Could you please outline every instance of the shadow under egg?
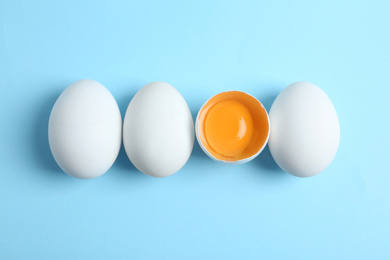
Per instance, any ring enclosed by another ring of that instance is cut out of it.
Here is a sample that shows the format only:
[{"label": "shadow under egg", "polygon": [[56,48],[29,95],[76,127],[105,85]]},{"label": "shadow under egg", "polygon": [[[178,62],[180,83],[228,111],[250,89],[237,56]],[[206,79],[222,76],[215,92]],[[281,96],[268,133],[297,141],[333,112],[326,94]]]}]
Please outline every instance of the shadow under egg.
[{"label": "shadow under egg", "polygon": [[49,144],[48,135],[48,125],[51,111],[55,103],[61,92],[51,94],[44,98],[41,98],[45,101],[39,103],[40,107],[36,116],[37,120],[36,119],[35,131],[33,131],[34,135],[32,139],[32,148],[31,153],[36,157],[39,167],[43,170],[40,172],[50,172],[50,174],[55,173],[65,174],[57,164],[51,152]]}]

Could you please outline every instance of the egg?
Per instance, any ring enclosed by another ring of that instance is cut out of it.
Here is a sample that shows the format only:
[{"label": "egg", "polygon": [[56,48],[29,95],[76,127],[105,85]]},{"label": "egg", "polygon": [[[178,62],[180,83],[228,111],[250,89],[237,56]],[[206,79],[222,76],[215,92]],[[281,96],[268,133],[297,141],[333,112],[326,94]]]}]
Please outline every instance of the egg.
[{"label": "egg", "polygon": [[263,105],[254,97],[246,93],[238,91],[227,91],[216,95],[211,98],[203,105],[198,114],[196,120],[195,129],[198,142],[203,151],[211,158],[220,162],[232,164],[236,164],[248,162],[258,156],[267,144],[270,132],[270,124],[267,112]]},{"label": "egg", "polygon": [[117,104],[114,98],[108,90],[101,84],[93,80],[85,79],[75,82],[66,88],[58,98],[53,107],[50,115],[48,127],[48,135],[50,148],[54,158],[62,170],[74,177],[82,179],[88,179],[95,178],[102,175],[112,166],[118,155],[121,145],[122,123],[121,115]]},{"label": "egg", "polygon": [[269,142],[269,148],[272,155],[277,164],[286,172],[299,177],[308,177],[316,175],[324,170],[330,165],[334,158],[338,149],[340,134],[340,129],[338,117],[335,109],[331,101],[324,91],[312,83],[306,82],[296,82],[285,88],[278,96],[273,103],[269,113],[271,124],[271,132]]},{"label": "egg", "polygon": [[138,170],[147,175],[155,177],[164,177],[169,176],[180,170],[186,163],[192,152],[194,141],[194,125],[192,116],[189,107],[181,94],[173,87],[169,84],[164,82],[153,82],[146,85],[139,90],[130,102],[125,115],[123,127],[123,141],[125,150],[130,160]]}]

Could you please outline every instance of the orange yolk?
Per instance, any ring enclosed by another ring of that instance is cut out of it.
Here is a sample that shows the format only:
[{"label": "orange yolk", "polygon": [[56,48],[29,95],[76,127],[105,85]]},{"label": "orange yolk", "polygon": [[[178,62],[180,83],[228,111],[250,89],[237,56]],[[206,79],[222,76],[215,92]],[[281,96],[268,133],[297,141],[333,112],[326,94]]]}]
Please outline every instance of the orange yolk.
[{"label": "orange yolk", "polygon": [[205,119],[204,125],[205,137],[210,146],[217,152],[225,156],[232,157],[239,156],[246,148],[251,140],[253,132],[253,122],[250,113],[246,107],[237,101],[228,100],[230,101],[224,101],[217,104],[209,111]]},{"label": "orange yolk", "polygon": [[259,101],[245,93],[237,91],[230,91],[221,93],[213,97],[204,105],[199,114],[199,134],[202,144],[211,155],[217,159],[232,162],[250,157],[258,152],[264,145],[268,137],[269,129],[268,117],[266,111]]}]

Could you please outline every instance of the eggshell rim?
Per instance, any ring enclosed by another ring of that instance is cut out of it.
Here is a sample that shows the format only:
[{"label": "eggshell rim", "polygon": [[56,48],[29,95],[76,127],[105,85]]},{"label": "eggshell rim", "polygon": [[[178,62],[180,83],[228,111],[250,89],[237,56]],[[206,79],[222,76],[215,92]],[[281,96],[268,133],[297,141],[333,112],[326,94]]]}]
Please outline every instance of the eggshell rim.
[{"label": "eggshell rim", "polygon": [[[271,124],[268,113],[266,109],[262,103],[255,97],[252,95],[242,91],[234,90],[228,90],[230,91],[226,91],[218,93],[209,98],[201,107],[198,112],[196,117],[195,128],[195,133],[197,141],[199,145],[205,154],[213,160],[227,164],[242,164],[250,161],[257,157],[264,149],[268,143],[269,138],[270,136],[271,128]],[[251,156],[240,160],[234,161],[221,160],[216,158],[212,155],[210,153],[203,145],[202,141],[200,140],[199,133],[199,120],[200,114],[204,107],[210,100],[216,96],[224,93],[228,93],[229,92],[240,92],[245,94],[251,97],[259,103],[264,110],[266,114],[268,123],[268,132],[267,137],[263,145],[256,154],[255,154]]]}]

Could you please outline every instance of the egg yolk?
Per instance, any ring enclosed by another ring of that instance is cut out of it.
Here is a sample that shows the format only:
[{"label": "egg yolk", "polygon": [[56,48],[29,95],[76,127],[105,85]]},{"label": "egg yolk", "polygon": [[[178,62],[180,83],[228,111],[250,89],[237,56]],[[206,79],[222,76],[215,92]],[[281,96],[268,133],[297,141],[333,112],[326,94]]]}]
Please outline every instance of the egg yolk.
[{"label": "egg yolk", "polygon": [[246,107],[239,102],[230,100],[231,101],[224,101],[217,104],[212,108],[211,108],[206,117],[204,123],[205,137],[210,146],[217,152],[224,156],[233,157],[241,155],[248,145],[251,140],[253,132],[253,122],[250,113]]},{"label": "egg yolk", "polygon": [[235,91],[231,91],[221,93],[213,97],[204,105],[199,114],[198,120],[199,124],[199,134],[203,147],[214,157],[220,160],[228,161],[232,162],[248,158],[257,153],[265,144],[269,134],[269,125],[267,112],[258,100],[251,96],[243,92]]}]

